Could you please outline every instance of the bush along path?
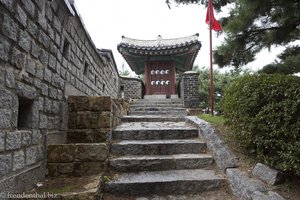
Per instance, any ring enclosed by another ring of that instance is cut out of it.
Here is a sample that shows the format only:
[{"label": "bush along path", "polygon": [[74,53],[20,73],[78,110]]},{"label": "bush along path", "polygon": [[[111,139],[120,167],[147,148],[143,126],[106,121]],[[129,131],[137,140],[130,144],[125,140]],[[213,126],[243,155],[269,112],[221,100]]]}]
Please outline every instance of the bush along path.
[{"label": "bush along path", "polygon": [[[167,100],[157,100],[153,102],[149,100],[139,100],[131,103],[130,107],[136,115],[131,115],[123,117],[123,123],[114,130],[112,136],[111,153],[109,161],[110,174],[107,178],[104,187],[104,200],[125,199],[195,199],[199,200],[206,199],[215,200],[219,199],[228,200],[238,199],[231,192],[228,186],[225,174],[216,169],[212,155],[207,153],[207,143],[199,134],[198,128],[186,122],[185,113],[181,112],[178,116],[178,108],[183,107],[178,99],[175,104],[173,100],[169,99]],[[163,110],[168,106],[168,112]]]}]

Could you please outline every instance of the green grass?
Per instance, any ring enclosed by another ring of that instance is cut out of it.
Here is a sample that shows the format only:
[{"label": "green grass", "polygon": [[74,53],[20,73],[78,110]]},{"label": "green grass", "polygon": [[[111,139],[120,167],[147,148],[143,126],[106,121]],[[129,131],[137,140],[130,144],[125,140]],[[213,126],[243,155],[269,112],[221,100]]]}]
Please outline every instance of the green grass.
[{"label": "green grass", "polygon": [[198,115],[198,117],[214,125],[215,126],[220,126],[224,125],[225,121],[225,118],[222,116],[213,116],[210,114],[202,114]]}]

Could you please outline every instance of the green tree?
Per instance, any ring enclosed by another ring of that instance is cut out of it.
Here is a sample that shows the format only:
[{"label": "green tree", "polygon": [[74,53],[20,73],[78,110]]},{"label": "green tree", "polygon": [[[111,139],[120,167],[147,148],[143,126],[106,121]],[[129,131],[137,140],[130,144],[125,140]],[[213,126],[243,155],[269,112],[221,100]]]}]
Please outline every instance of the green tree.
[{"label": "green tree", "polygon": [[[218,70],[214,70],[213,74],[214,86],[214,109],[217,113],[221,114],[222,112],[221,105],[220,107],[220,102],[223,97],[225,88],[231,81],[240,76],[239,72],[233,71],[222,73]],[[196,66],[193,70],[198,72],[199,74],[199,79],[200,87],[199,85],[200,99],[200,108],[201,108],[207,113],[209,113],[210,105],[210,71],[209,69],[204,67],[200,68]]]},{"label": "green tree", "polygon": [[[261,51],[262,48],[271,48],[272,45],[287,45],[287,49],[284,57],[281,57],[279,63],[274,63],[270,66],[265,68],[276,68],[271,70],[274,71],[282,71],[283,68],[292,68],[295,70],[284,69],[285,73],[290,72],[299,72],[299,53],[292,50],[299,49],[299,46],[293,47],[289,47],[288,44],[300,39],[300,0],[225,0],[213,0],[214,7],[217,11],[224,6],[230,4],[230,15],[220,19],[220,21],[226,34],[225,41],[214,53],[214,60],[220,67],[233,66],[238,68],[254,60],[257,53]],[[177,3],[187,4],[196,2],[203,4],[207,4],[207,0],[173,0]],[[296,60],[292,55],[296,52]],[[276,66],[282,69],[277,70]]]}]

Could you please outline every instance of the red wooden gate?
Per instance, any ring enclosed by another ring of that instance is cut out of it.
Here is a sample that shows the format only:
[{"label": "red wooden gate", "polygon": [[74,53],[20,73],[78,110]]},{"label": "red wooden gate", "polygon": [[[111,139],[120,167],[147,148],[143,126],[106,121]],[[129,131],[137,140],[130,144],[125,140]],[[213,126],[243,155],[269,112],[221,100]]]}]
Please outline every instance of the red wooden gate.
[{"label": "red wooden gate", "polygon": [[146,89],[146,95],[152,95],[165,94],[168,98],[171,94],[175,94],[175,89],[176,85],[175,80],[175,67],[174,62],[166,62],[160,61],[162,62],[150,62],[146,63],[145,71]]}]

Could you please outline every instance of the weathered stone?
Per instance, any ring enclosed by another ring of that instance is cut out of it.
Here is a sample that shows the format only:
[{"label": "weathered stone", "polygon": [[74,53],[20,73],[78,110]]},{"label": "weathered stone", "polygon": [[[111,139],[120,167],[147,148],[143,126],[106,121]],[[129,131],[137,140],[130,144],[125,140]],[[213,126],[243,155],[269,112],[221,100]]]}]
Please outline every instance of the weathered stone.
[{"label": "weathered stone", "polygon": [[97,124],[98,126],[98,113],[96,112],[90,112],[89,120],[90,122],[90,128],[94,129],[98,128]]},{"label": "weathered stone", "polygon": [[94,129],[94,142],[101,143],[106,143],[110,141],[111,140],[111,136],[112,132],[110,128],[104,128],[100,129]]},{"label": "weathered stone", "polygon": [[49,67],[54,70],[56,71],[56,67],[57,63],[56,59],[51,53],[49,56]]},{"label": "weathered stone", "polygon": [[25,10],[29,13],[31,17],[34,17],[35,13],[35,7],[32,1],[30,0],[22,0],[23,5],[24,3]]},{"label": "weathered stone", "polygon": [[42,49],[40,49],[39,56],[39,58],[42,64],[46,66],[48,65],[48,62],[49,56],[48,52]]},{"label": "weathered stone", "polygon": [[11,112],[7,110],[0,110],[0,129],[6,129],[11,128],[12,124],[11,126]]},{"label": "weathered stone", "polygon": [[52,79],[52,72],[48,69],[46,68],[44,71],[44,80],[48,82],[49,83],[51,83]]},{"label": "weathered stone", "polygon": [[11,58],[11,63],[17,67],[19,69],[24,69],[25,67],[26,59],[26,55],[15,48],[14,47]]},{"label": "weathered stone", "polygon": [[43,44],[43,45],[46,49],[48,48],[50,43],[50,39],[48,35],[41,30],[40,30],[38,39],[41,44]]},{"label": "weathered stone", "polygon": [[35,146],[30,147],[26,148],[26,165],[28,166],[33,164],[36,163],[37,159],[37,147]]},{"label": "weathered stone", "polygon": [[48,120],[47,116],[42,114],[40,114],[39,127],[41,129],[46,129],[47,128]]},{"label": "weathered stone", "polygon": [[73,129],[76,128],[77,122],[77,113],[75,112],[69,112],[68,123],[68,127],[69,129]]},{"label": "weathered stone", "polygon": [[77,124],[76,127],[80,129],[86,129],[90,128],[90,120],[89,115],[90,117],[90,112],[86,111],[79,111],[81,112],[77,112],[77,121],[76,119]]},{"label": "weathered stone", "polygon": [[20,38],[18,43],[20,47],[24,49],[27,52],[29,52],[31,47],[31,42],[32,40],[30,36],[26,31],[22,31],[20,34]]},{"label": "weathered stone", "polygon": [[251,179],[247,176],[245,172],[243,172],[236,168],[230,168],[226,170],[226,172],[230,186],[232,190],[235,195],[236,196],[242,199],[249,200],[251,200],[254,193],[255,192],[266,192],[267,190],[266,188],[261,181],[253,179]]},{"label": "weathered stone", "polygon": [[0,109],[10,109],[12,106],[12,98],[11,93],[7,90],[1,89],[0,87]]},{"label": "weathered stone", "polygon": [[67,100],[69,112],[73,111],[74,113],[74,111],[77,112],[77,107],[76,96],[68,96],[68,99]]},{"label": "weathered stone", "polygon": [[9,54],[11,46],[3,37],[0,37],[0,59],[5,60],[3,61],[8,61],[9,57]]},{"label": "weathered stone", "polygon": [[53,87],[50,87],[49,90],[49,97],[55,99],[57,99],[57,89]]},{"label": "weathered stone", "polygon": [[76,155],[75,156],[75,161],[83,162],[90,161],[90,162],[97,161],[104,161],[107,159],[108,155],[108,149],[106,144],[76,144],[78,151]]},{"label": "weathered stone", "polygon": [[22,132],[20,131],[16,131],[14,132],[7,132],[6,141],[6,150],[13,150],[21,148],[22,142]]},{"label": "weathered stone", "polygon": [[32,141],[31,133],[32,135],[31,131],[21,131],[22,137],[22,141],[21,139],[22,143],[21,141],[22,146],[27,146],[31,145]]},{"label": "weathered stone", "polygon": [[15,1],[16,0],[0,0],[0,1],[5,7],[11,11],[13,11],[13,7],[14,9],[13,5]]},{"label": "weathered stone", "polygon": [[112,102],[111,97],[107,97],[106,96],[102,97],[90,97],[89,100],[89,109],[92,111],[111,111],[112,107]]},{"label": "weathered stone", "polygon": [[9,71],[6,71],[5,81],[5,85],[9,88],[14,88],[15,86],[15,80],[13,72]]},{"label": "weathered stone", "polygon": [[13,157],[13,171],[15,171],[21,169],[25,167],[25,155],[23,150],[19,150],[21,151],[15,151]]},{"label": "weathered stone", "polygon": [[16,12],[15,16],[18,21],[25,27],[27,22],[27,16],[23,9],[18,5],[17,6]]},{"label": "weathered stone", "polygon": [[283,198],[278,194],[274,192],[270,191],[266,194],[267,193],[263,193],[261,192],[258,191],[254,192],[252,196],[252,200],[286,200]]},{"label": "weathered stone", "polygon": [[72,174],[74,171],[74,163],[62,163],[58,165],[58,168],[59,174]]},{"label": "weathered stone", "polygon": [[75,163],[74,164],[74,174],[75,176],[94,175],[104,173],[106,170],[107,166],[106,162],[77,162]]},{"label": "weathered stone", "polygon": [[62,145],[49,145],[48,148],[48,159],[47,159],[49,163],[62,163],[73,162],[77,153],[77,149],[76,145],[70,144],[64,144],[66,145],[60,144]]},{"label": "weathered stone", "polygon": [[37,130],[33,130],[32,133],[32,144],[35,144],[33,145],[38,144],[42,144],[43,140],[43,136],[41,132],[42,131]]},{"label": "weathered stone", "polygon": [[252,171],[252,174],[262,180],[271,185],[275,185],[283,181],[283,174],[277,170],[271,168],[267,166],[260,163],[257,163]]},{"label": "weathered stone", "polygon": [[0,175],[5,175],[9,173],[12,169],[12,158],[11,154],[0,154]]},{"label": "weathered stone", "polygon": [[209,123],[197,117],[192,116],[188,116],[187,119],[191,122],[196,125],[200,128],[200,133],[206,138],[209,149],[213,150],[215,155],[215,160],[219,168],[225,171],[228,168],[233,168],[239,166],[239,162],[235,156],[220,137],[218,135],[215,128]]},{"label": "weathered stone", "polygon": [[42,83],[41,86],[41,94],[47,96],[49,95],[49,88],[47,84]]},{"label": "weathered stone", "polygon": [[17,84],[16,91],[18,95],[18,96],[23,97],[28,99],[32,99],[36,98],[37,94],[36,89],[34,87],[27,85],[24,84],[20,82],[18,83]]},{"label": "weathered stone", "polygon": [[6,133],[4,132],[0,132],[0,152],[4,151],[5,149],[5,141]]},{"label": "weathered stone", "polygon": [[47,164],[48,176],[51,177],[55,177],[59,176],[58,165],[56,164],[49,163]]},{"label": "weathered stone", "polygon": [[111,113],[109,112],[103,112],[99,114],[98,117],[98,128],[107,128],[111,127],[112,119]]},{"label": "weathered stone", "polygon": [[4,35],[11,39],[15,41],[17,41],[17,37],[19,30],[18,26],[14,21],[13,19],[8,16],[9,15],[4,14],[3,18],[2,31]]},{"label": "weathered stone", "polygon": [[85,96],[77,96],[75,99],[77,106],[77,111],[89,111],[89,97]]}]

